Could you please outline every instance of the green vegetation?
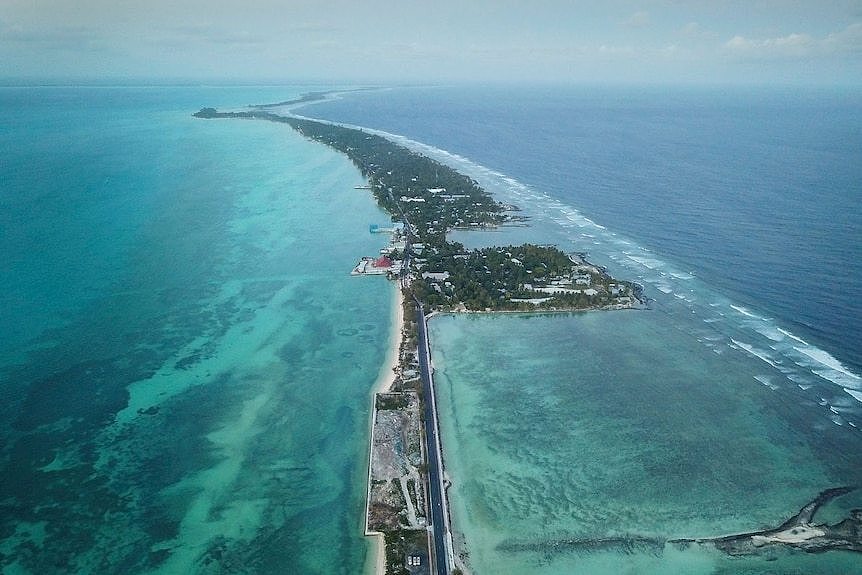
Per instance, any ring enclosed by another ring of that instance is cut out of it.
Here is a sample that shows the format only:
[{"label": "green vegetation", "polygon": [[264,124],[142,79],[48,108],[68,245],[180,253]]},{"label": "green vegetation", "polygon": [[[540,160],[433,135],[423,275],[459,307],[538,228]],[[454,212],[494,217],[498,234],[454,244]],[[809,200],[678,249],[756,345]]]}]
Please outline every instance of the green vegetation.
[{"label": "green vegetation", "polygon": [[386,567],[386,575],[411,575],[405,564],[406,558],[410,555],[418,555],[423,557],[423,562],[427,564],[428,532],[424,530],[414,530],[398,529],[384,532],[385,543]]},{"label": "green vegetation", "polygon": [[369,181],[378,203],[398,220],[411,224],[411,233],[417,241],[437,245],[445,242],[445,232],[455,227],[480,227],[494,225],[513,220],[513,216],[505,213],[505,207],[496,201],[472,179],[443,164],[398,145],[380,136],[353,129],[307,120],[288,119],[290,124],[305,136],[333,147],[349,157]]},{"label": "green vegetation", "polygon": [[[367,179],[377,203],[396,220],[404,224],[404,249],[391,257],[404,260],[404,325],[402,345],[399,355],[400,371],[393,390],[415,389],[421,401],[423,390],[417,377],[406,382],[404,373],[415,372],[417,332],[415,302],[421,302],[426,312],[433,310],[506,310],[519,311],[588,309],[606,307],[632,307],[641,302],[639,286],[612,278],[602,268],[592,265],[580,254],[568,255],[554,246],[522,245],[466,250],[461,243],[447,241],[446,233],[455,228],[480,228],[516,223],[525,219],[515,214],[518,209],[495,201],[477,182],[451,168],[379,136],[360,130],[316,121],[276,115],[262,107],[252,107],[250,111],[222,113],[207,107],[194,115],[203,118],[234,118],[261,119],[288,124],[306,137],[343,152]],[[372,480],[372,489],[387,491],[387,502],[373,505],[370,512],[372,528],[381,528],[385,537],[387,574],[409,575],[406,561],[408,556],[420,556],[428,560],[428,533],[424,530],[405,529],[407,505],[397,479],[392,481]],[[405,393],[377,394],[377,410],[404,410],[410,403]],[[407,481],[408,496],[418,504],[418,486],[412,478]],[[313,93],[283,104],[292,104],[324,97]],[[427,461],[416,466],[421,476],[427,477]],[[420,426],[425,412],[419,410]]]},{"label": "green vegetation", "polygon": [[[447,241],[446,232],[455,228],[478,228],[502,225],[524,219],[513,214],[516,208],[496,202],[477,182],[447,166],[376,135],[361,130],[310,120],[280,116],[258,108],[251,111],[222,113],[206,107],[194,115],[203,118],[240,118],[263,119],[288,124],[305,136],[345,153],[368,180],[379,205],[405,226],[407,245],[403,257],[409,261],[406,271],[410,278],[405,305],[412,306],[412,299],[422,302],[427,310],[509,310],[513,311],[570,310],[610,307],[632,307],[640,303],[640,289],[632,283],[614,280],[602,269],[592,265],[580,256],[570,256],[555,247],[531,245],[497,247],[466,251],[461,243]],[[408,338],[416,337],[411,313],[407,312]]]},{"label": "green vegetation", "polygon": [[404,393],[391,393],[383,394],[381,393],[376,395],[376,408],[379,410],[399,410],[407,408],[409,404],[409,399]]},{"label": "green vegetation", "polygon": [[519,246],[492,247],[464,252],[462,245],[449,243],[446,250],[435,251],[427,248],[418,266],[419,274],[411,285],[414,295],[430,307],[441,309],[456,309],[459,305],[468,310],[506,310],[519,311],[563,309],[580,309],[633,304],[637,289],[632,283],[614,280],[600,268],[591,265],[578,256],[569,256],[555,247],[526,244]]},{"label": "green vegetation", "polygon": [[497,202],[472,179],[443,164],[398,145],[380,136],[360,130],[316,121],[280,116],[266,111],[232,112],[221,113],[212,108],[205,108],[193,115],[200,118],[235,118],[264,119],[288,124],[308,138],[325,144],[345,154],[368,180],[378,203],[398,221],[408,222],[412,225],[411,234],[417,242],[445,243],[445,232],[455,227],[484,227],[521,219],[506,213],[505,205]]},{"label": "green vegetation", "polygon": [[418,511],[418,506],[419,500],[416,487],[416,481],[411,478],[406,480],[408,494],[412,500],[417,504],[417,513]]}]

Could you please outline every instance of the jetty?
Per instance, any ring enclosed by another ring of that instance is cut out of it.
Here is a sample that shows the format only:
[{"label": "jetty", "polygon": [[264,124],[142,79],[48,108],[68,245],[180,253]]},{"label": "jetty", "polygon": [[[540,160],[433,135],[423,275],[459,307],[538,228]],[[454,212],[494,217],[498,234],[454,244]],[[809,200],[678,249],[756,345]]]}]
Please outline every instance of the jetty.
[{"label": "jetty", "polygon": [[379,258],[366,256],[362,257],[352,271],[350,275],[386,275],[391,278],[399,277],[406,268],[409,255],[403,223],[395,223],[385,228],[375,224],[369,225],[369,232],[373,234],[384,233],[391,233],[390,245],[381,249]]}]

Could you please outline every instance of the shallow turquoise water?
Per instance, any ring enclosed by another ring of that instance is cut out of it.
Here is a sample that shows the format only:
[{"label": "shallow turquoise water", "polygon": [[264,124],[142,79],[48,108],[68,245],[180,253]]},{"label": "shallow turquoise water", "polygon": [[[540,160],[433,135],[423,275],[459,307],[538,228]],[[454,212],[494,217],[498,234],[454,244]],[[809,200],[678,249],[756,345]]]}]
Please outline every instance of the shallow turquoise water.
[{"label": "shallow turquoise water", "polygon": [[[604,265],[611,261],[625,268],[626,277],[651,287],[687,296],[691,283],[668,272],[695,277],[806,341],[813,355],[791,358],[811,365],[815,380],[821,375],[846,388],[862,392],[862,241],[862,162],[862,92],[832,87],[730,86],[486,86],[476,85],[361,92],[309,106],[308,113],[392,132],[438,148],[431,151],[465,169],[485,185],[496,179],[501,197],[533,213],[535,228],[546,236],[550,227],[563,227],[565,243],[580,251],[589,250]],[[823,289],[823,270],[836,270],[842,278],[842,289]],[[794,354],[783,349],[770,357]]]},{"label": "shallow turquoise water", "polygon": [[[773,390],[753,378],[763,367],[745,354],[717,354],[674,326],[665,315],[650,310],[547,316],[441,316],[430,323],[447,472],[454,482],[449,491],[455,529],[467,543],[470,564],[476,573],[845,573],[860,572],[858,557],[842,553],[814,556],[773,552],[769,559],[729,559],[710,549],[691,547],[682,551],[671,545],[629,550],[619,546],[586,552],[568,544],[566,540],[640,536],[661,540],[713,536],[778,525],[826,487],[859,483],[862,466],[862,443],[856,430],[836,424],[791,389]],[[856,493],[836,503],[833,520],[862,500]]]},{"label": "shallow turquoise water", "polygon": [[[470,247],[531,242],[555,244],[567,252],[584,252],[616,276],[640,283],[651,301],[651,312],[558,318],[438,318],[432,322],[432,344],[442,385],[442,438],[452,479],[453,519],[477,573],[861,573],[860,558],[838,553],[731,560],[707,549],[661,547],[627,553],[621,544],[602,552],[577,551],[566,539],[634,535],[656,538],[720,534],[778,524],[832,482],[859,484],[862,383],[860,376],[860,243],[859,96],[858,92],[620,87],[580,87],[570,89],[458,87],[370,92],[309,107],[325,117],[389,131],[401,142],[467,173],[502,201],[520,206],[531,225],[484,232],[456,231],[450,237]],[[824,507],[818,520],[836,522],[862,501],[858,492]],[[834,271],[841,279],[836,289],[822,279]]]},{"label": "shallow turquoise water", "polygon": [[32,89],[3,92],[3,103],[17,114],[0,135],[8,156],[2,168],[2,273],[3,353],[0,368],[2,455],[0,481],[0,569],[5,573],[356,573],[366,561],[367,547],[362,534],[370,392],[387,349],[393,287],[380,278],[355,279],[348,275],[358,256],[376,253],[385,238],[367,234],[368,224],[384,218],[367,193],[352,189],[362,177],[345,157],[303,139],[285,126],[256,122],[195,120],[189,115],[203,105],[232,105],[290,96],[291,90],[161,89]]}]

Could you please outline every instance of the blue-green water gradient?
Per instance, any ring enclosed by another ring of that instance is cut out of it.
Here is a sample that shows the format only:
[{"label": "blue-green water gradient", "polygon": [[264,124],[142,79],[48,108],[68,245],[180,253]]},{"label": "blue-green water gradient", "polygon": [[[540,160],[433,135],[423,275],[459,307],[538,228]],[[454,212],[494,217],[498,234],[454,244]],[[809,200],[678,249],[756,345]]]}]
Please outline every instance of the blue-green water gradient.
[{"label": "blue-green water gradient", "polygon": [[366,563],[367,545],[362,536],[370,389],[380,369],[390,332],[392,289],[381,277],[362,281],[348,275],[357,257],[376,253],[384,239],[367,234],[368,224],[385,218],[367,193],[352,189],[362,177],[344,156],[301,138],[286,126],[257,122],[196,120],[190,114],[203,106],[233,107],[292,96],[311,88],[12,88],[0,90],[0,230],[0,394],[0,569],[5,573],[356,573]]},{"label": "blue-green water gradient", "polygon": [[[714,354],[652,310],[531,316],[509,315],[435,317],[430,323],[446,468],[453,482],[449,490],[455,536],[470,568],[477,573],[603,574],[860,573],[859,556],[845,551],[818,555],[774,549],[755,557],[728,557],[708,546],[665,544],[667,540],[743,533],[780,525],[826,487],[858,484],[862,467],[862,439],[856,429],[838,425],[787,386],[773,388],[753,382],[751,372],[760,370],[759,362],[742,354]],[[862,501],[857,492],[815,517],[818,522],[836,522]],[[653,542],[639,545],[639,537]]]}]

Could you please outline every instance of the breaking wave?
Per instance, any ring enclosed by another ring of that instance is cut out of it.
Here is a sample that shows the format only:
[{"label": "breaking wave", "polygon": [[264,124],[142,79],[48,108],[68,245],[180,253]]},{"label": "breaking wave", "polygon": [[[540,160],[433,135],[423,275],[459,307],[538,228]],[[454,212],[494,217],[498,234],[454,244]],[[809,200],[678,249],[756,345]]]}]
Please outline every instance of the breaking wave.
[{"label": "breaking wave", "polygon": [[[531,187],[510,176],[476,163],[461,155],[392,133],[348,124],[340,124],[382,136],[410,149],[446,164],[472,177],[504,203],[517,205],[532,220],[533,235],[525,234],[527,240],[516,234],[508,236],[517,241],[536,241],[540,243],[556,243],[569,251],[585,251],[584,246],[590,246],[590,256],[597,264],[606,265],[616,275],[638,282],[652,301],[653,308],[678,318],[700,318],[697,322],[688,321],[688,328],[701,343],[720,355],[723,351],[716,342],[724,341],[727,348],[736,349],[767,364],[793,388],[805,393],[829,394],[831,400],[849,395],[855,400],[857,410],[862,402],[862,379],[828,352],[811,345],[772,318],[746,305],[733,301],[699,279],[694,273],[681,269],[631,239],[619,235],[581,213],[578,209]],[[773,378],[756,380],[772,388],[781,388]],[[490,234],[494,238],[484,238],[487,243],[499,243],[500,235]],[[832,390],[822,389],[826,381]],[[726,314],[723,309],[735,312]]]}]

